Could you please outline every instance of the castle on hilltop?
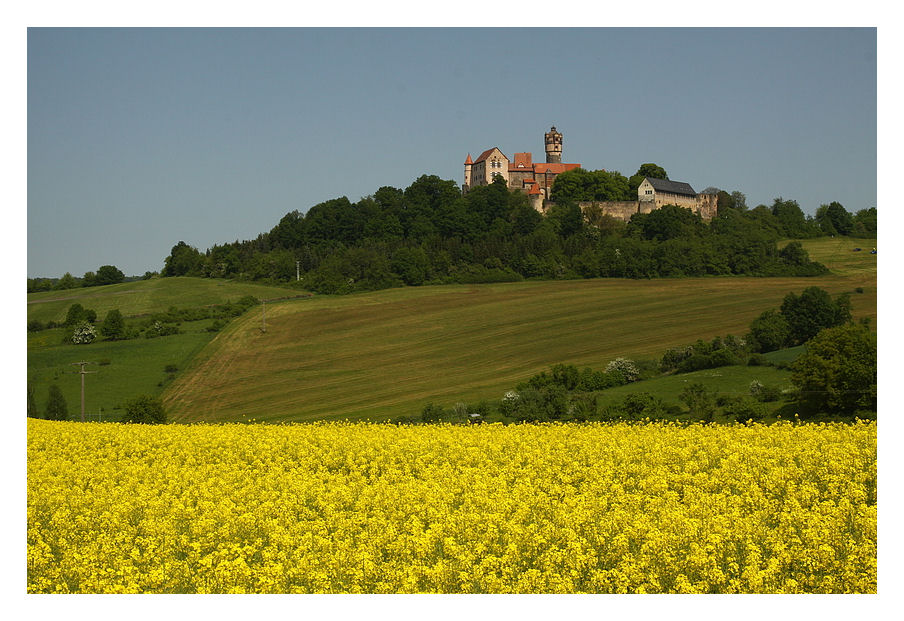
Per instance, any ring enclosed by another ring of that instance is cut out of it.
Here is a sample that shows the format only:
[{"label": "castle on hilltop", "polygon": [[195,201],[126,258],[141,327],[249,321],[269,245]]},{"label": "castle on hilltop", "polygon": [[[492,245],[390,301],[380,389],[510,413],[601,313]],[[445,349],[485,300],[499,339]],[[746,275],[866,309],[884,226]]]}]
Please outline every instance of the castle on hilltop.
[{"label": "castle on hilltop", "polygon": [[[582,167],[576,163],[562,163],[563,135],[553,126],[544,135],[546,163],[533,163],[531,152],[514,153],[514,160],[510,160],[497,146],[481,153],[476,160],[472,160],[469,152],[464,163],[464,183],[461,190],[466,193],[473,187],[490,184],[499,177],[506,181],[509,188],[519,190],[527,194],[533,207],[538,211],[545,212],[550,204],[550,192],[556,177],[561,173]],[[579,203],[585,213],[591,206],[605,214],[627,221],[635,213],[647,213],[664,205],[675,205],[690,209],[707,221],[715,216],[717,211],[717,193],[696,193],[688,183],[651,178],[645,178],[638,188],[637,201],[600,201]]]},{"label": "castle on hilltop", "polygon": [[561,163],[563,137],[554,126],[545,135],[546,163],[532,163],[532,152],[514,153],[514,161],[510,161],[496,146],[480,154],[473,162],[469,153],[465,162],[465,175],[463,192],[467,192],[471,187],[491,184],[496,177],[503,177],[509,188],[524,191],[531,200],[531,204],[539,211],[543,211],[543,201],[549,200],[549,193],[556,177],[563,172],[581,167],[580,163],[566,164]]}]

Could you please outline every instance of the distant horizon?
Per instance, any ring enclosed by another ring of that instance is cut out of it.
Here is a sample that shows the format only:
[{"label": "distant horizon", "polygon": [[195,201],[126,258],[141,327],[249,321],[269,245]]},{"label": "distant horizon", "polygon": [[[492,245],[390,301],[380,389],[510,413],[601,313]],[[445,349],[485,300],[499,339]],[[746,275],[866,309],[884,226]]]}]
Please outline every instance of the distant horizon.
[{"label": "distant horizon", "polygon": [[[662,165],[671,179],[688,183],[697,191],[710,186],[744,193],[750,208],[778,199],[795,200],[809,216],[821,205],[838,200],[850,213],[877,206],[877,53],[875,28],[154,28],[29,28],[28,33],[28,277],[79,276],[109,263],[131,277],[161,270],[171,247],[181,240],[200,250],[269,232],[286,213],[346,195],[353,203],[387,185],[403,189],[425,174],[462,184],[464,159],[497,145],[504,153],[532,152],[536,161],[543,161],[543,134],[554,124],[564,135],[563,161],[632,175],[644,162]],[[556,49],[552,54],[516,53],[526,44]]]}]

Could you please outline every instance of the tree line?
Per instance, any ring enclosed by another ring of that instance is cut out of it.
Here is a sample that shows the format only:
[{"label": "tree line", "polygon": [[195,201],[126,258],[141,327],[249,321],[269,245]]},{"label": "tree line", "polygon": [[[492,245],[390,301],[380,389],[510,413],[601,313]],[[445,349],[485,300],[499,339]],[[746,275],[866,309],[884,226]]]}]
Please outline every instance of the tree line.
[{"label": "tree line", "polygon": [[[303,212],[289,211],[271,230],[254,239],[214,245],[203,252],[181,240],[172,246],[160,275],[229,278],[287,284],[322,293],[343,293],[411,285],[602,277],[647,278],[714,275],[803,276],[824,273],[824,267],[811,261],[798,245],[778,250],[776,241],[830,235],[875,237],[877,228],[876,208],[850,213],[836,201],[819,207],[814,217],[806,216],[796,201],[776,198],[772,204],[747,208],[744,193],[718,190],[718,215],[708,223],[689,210],[670,205],[646,214],[635,214],[628,223],[591,209],[584,213],[577,204],[584,201],[635,200],[637,187],[645,177],[669,179],[664,168],[652,163],[642,165],[631,178],[614,171],[571,170],[558,176],[551,190],[554,204],[544,216],[532,209],[525,194],[507,188],[503,180],[462,193],[456,182],[423,174],[406,189],[385,186],[354,203],[344,196],[320,203]],[[28,292],[112,284],[129,280],[114,266],[104,266],[77,279],[67,272],[59,279],[29,279]]]},{"label": "tree line", "polygon": [[[821,207],[815,218],[806,216],[795,201],[777,198],[772,205],[748,209],[742,192],[719,192],[719,215],[708,223],[690,210],[669,205],[647,214],[635,214],[628,223],[603,214],[583,213],[577,204],[588,197],[612,199],[600,189],[613,180],[627,194],[642,175],[620,180],[615,172],[571,171],[558,176],[552,192],[557,201],[544,216],[532,209],[525,194],[508,189],[502,179],[463,194],[455,182],[424,174],[405,189],[385,187],[353,204],[346,196],[319,203],[303,213],[296,210],[285,215],[271,230],[254,239],[217,245],[202,252],[181,240],[172,247],[160,275],[234,278],[290,284],[320,293],[344,293],[410,285],[604,277],[647,278],[716,275],[805,276],[825,273],[825,267],[810,260],[798,243],[779,250],[777,240],[833,234],[875,234],[875,208],[852,215],[837,203]],[[647,163],[638,172],[666,177],[664,169]]]},{"label": "tree line", "polygon": [[[96,272],[88,271],[81,278],[73,276],[69,271],[59,278],[28,278],[28,293],[46,291],[61,290],[117,284],[138,279],[137,277],[127,278],[122,271],[113,265],[102,265]],[[147,271],[143,278],[149,279],[155,274]]]},{"label": "tree line", "polygon": [[179,334],[181,322],[195,322],[210,319],[214,321],[205,328],[209,332],[216,332],[222,329],[231,318],[239,316],[261,302],[253,296],[247,295],[236,301],[199,307],[179,308],[172,306],[165,311],[125,318],[119,309],[111,309],[99,324],[97,314],[93,309],[85,308],[79,303],[72,304],[68,309],[66,319],[61,322],[51,321],[30,320],[27,325],[28,332],[34,332],[58,328],[65,328],[62,343],[87,344],[95,341],[99,332],[104,340],[113,341],[133,339],[141,337],[150,338]]}]

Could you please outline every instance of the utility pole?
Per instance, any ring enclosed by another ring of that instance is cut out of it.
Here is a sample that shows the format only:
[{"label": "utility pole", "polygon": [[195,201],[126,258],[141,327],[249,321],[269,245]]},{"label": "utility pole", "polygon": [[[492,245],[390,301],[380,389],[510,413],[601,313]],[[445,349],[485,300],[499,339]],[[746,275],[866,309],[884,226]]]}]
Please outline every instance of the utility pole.
[{"label": "utility pole", "polygon": [[296,280],[300,282],[300,260],[296,260]]},{"label": "utility pole", "polygon": [[80,365],[80,369],[78,372],[81,376],[81,422],[85,422],[85,375],[91,373],[97,373],[97,371],[85,371],[85,365],[90,364],[97,364],[92,362],[76,362],[71,365]]}]

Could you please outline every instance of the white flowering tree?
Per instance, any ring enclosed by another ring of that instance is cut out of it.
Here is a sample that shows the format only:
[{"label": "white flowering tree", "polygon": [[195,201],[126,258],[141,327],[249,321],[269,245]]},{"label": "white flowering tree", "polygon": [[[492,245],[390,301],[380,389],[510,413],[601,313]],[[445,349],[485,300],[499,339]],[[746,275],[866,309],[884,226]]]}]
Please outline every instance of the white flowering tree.
[{"label": "white flowering tree", "polygon": [[521,397],[519,393],[513,389],[505,393],[501,401],[501,412],[506,415],[511,415],[519,404]]},{"label": "white flowering tree", "polygon": [[620,372],[627,382],[632,382],[638,380],[640,372],[634,361],[621,357],[620,357],[608,363],[606,370],[607,373],[614,371]]},{"label": "white flowering tree", "polygon": [[72,339],[73,343],[78,344],[87,344],[92,342],[96,337],[96,330],[94,326],[87,322],[80,322],[74,329]]}]

